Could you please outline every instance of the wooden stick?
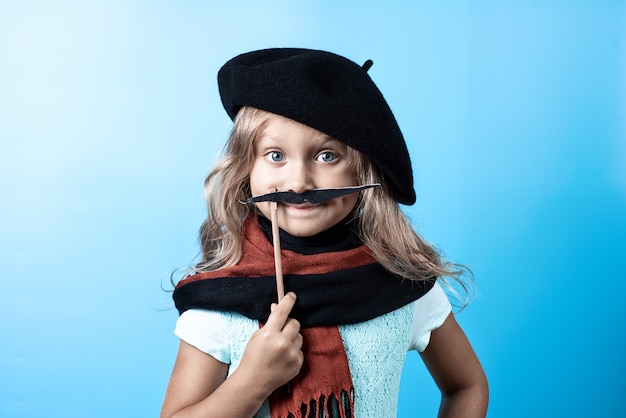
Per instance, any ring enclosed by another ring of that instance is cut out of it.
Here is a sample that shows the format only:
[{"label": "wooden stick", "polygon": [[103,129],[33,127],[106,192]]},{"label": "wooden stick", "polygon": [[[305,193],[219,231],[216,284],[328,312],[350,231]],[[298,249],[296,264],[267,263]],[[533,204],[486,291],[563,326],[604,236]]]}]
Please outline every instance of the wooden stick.
[{"label": "wooden stick", "polygon": [[[279,229],[277,217],[277,202],[271,200],[270,205],[272,227],[272,237],[274,253],[276,281],[278,301],[280,302],[285,295],[283,278],[281,249],[280,242]],[[291,395],[292,391],[292,384],[290,380],[285,386],[288,395]]]},{"label": "wooden stick", "polygon": [[284,288],[282,266],[282,262],[280,242],[279,229],[277,218],[277,202],[270,202],[270,207],[272,227],[272,232],[275,266],[276,280],[278,300],[279,301],[284,297],[285,293]]}]

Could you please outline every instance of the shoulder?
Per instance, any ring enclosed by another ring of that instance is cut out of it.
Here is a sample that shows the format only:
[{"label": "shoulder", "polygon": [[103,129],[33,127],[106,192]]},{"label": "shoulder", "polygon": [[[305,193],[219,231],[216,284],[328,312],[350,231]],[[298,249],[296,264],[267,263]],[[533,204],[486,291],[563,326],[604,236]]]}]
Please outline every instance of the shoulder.
[{"label": "shoulder", "polygon": [[240,346],[244,346],[251,334],[259,328],[259,322],[234,312],[203,309],[189,309],[181,314],[177,321],[174,332],[180,339],[222,362],[230,364],[240,356]]},{"label": "shoulder", "polygon": [[189,309],[181,314],[176,323],[174,333],[182,340],[192,346],[224,363],[229,363],[227,324],[227,318],[223,312],[200,309]]},{"label": "shoulder", "polygon": [[444,322],[451,312],[451,305],[446,294],[439,283],[435,283],[435,285],[424,295],[412,303],[413,309],[413,322],[410,339],[411,343],[410,349],[416,350],[420,352],[424,351],[430,340],[431,332],[439,328]]}]

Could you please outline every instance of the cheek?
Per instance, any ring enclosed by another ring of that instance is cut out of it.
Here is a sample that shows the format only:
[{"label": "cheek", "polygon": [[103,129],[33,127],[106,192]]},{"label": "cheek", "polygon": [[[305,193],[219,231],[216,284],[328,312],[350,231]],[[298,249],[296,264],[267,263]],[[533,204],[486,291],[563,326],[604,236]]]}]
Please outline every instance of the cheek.
[{"label": "cheek", "polygon": [[352,169],[350,165],[346,164],[341,170],[334,175],[335,178],[338,179],[342,186],[352,186],[357,185],[357,176],[353,169]]},{"label": "cheek", "polygon": [[268,202],[260,202],[255,205],[258,211],[264,216],[268,219],[271,219],[270,203]]},{"label": "cheek", "polygon": [[353,194],[345,197],[342,202],[341,215],[345,217],[346,216],[352,212],[356,206],[358,200],[358,196],[357,194]]},{"label": "cheek", "polygon": [[251,196],[256,196],[258,191],[259,187],[257,183],[254,179],[255,179],[255,177],[252,172],[251,175],[249,179],[249,188],[251,192]]},{"label": "cheek", "polygon": [[250,189],[253,196],[266,193],[266,185],[263,180],[264,176],[260,169],[258,164],[253,164],[250,170],[249,181]]}]

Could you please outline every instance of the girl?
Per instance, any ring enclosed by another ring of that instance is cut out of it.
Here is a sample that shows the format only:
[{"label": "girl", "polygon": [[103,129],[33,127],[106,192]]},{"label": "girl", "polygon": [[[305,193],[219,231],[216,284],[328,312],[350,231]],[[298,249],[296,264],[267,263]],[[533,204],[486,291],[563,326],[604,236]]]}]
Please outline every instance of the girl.
[{"label": "girl", "polygon": [[[383,96],[367,74],[371,60],[360,66],[336,54],[308,49],[268,49],[242,54],[224,65],[218,75],[221,99],[234,125],[223,156],[204,183],[209,214],[201,229],[202,260],[175,288],[174,299],[180,314],[175,331],[181,342],[160,417],[396,417],[400,377],[407,350],[418,350],[442,393],[440,417],[485,417],[489,393],[485,376],[472,347],[451,313],[451,306],[436,279],[458,279],[459,274],[413,231],[398,205],[416,202],[410,161],[402,134]],[[294,192],[297,196],[319,189],[340,188],[376,183],[381,186],[316,203],[277,203],[276,210],[287,295],[277,302],[270,203],[241,204],[251,197],[278,191]]]}]

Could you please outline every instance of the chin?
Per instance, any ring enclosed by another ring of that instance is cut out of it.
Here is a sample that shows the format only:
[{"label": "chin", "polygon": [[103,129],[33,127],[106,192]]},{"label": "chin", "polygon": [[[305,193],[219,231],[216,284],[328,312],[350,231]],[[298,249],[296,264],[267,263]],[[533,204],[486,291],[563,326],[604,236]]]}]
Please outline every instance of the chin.
[{"label": "chin", "polygon": [[331,227],[329,226],[321,225],[318,223],[309,226],[305,225],[299,226],[292,225],[288,226],[281,226],[282,229],[291,235],[297,237],[304,238],[313,236]]},{"label": "chin", "polygon": [[290,228],[283,228],[283,231],[284,230],[291,235],[296,237],[303,238],[309,237],[315,235],[320,232],[323,232],[320,230],[314,230],[298,228],[294,229]]}]

